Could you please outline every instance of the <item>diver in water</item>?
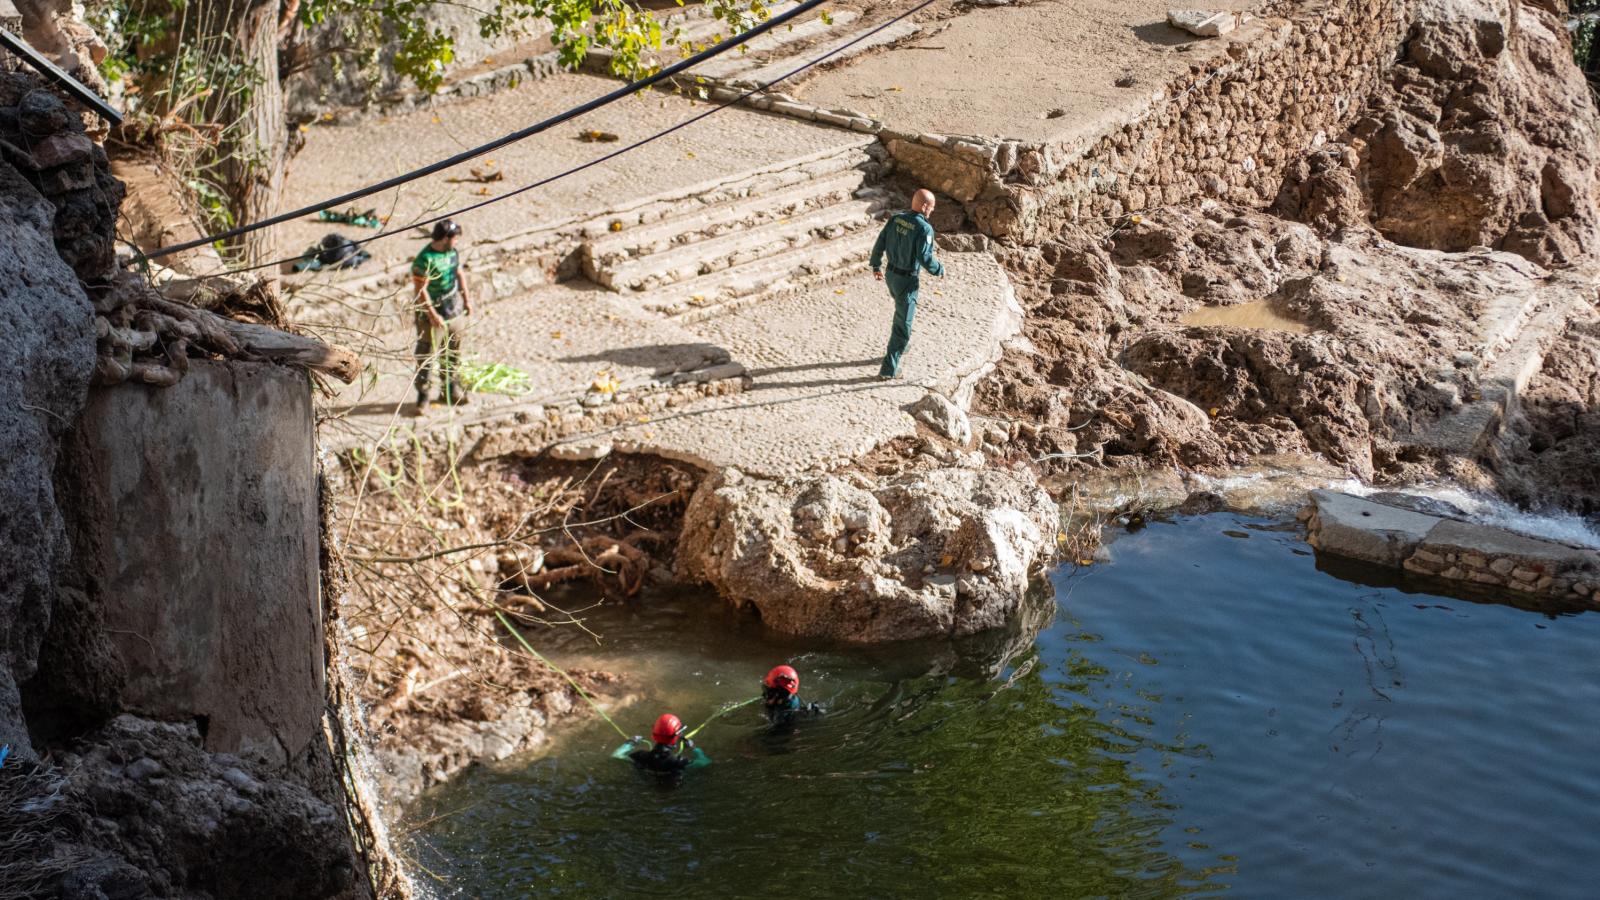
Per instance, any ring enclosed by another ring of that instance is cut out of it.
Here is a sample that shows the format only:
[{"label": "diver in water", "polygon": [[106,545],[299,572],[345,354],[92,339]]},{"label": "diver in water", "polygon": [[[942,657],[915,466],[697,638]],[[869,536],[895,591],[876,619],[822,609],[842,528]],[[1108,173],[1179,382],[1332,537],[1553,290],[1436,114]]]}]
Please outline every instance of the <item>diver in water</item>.
[{"label": "diver in water", "polygon": [[793,666],[781,665],[772,669],[763,680],[762,697],[764,709],[771,725],[787,725],[799,719],[823,714],[823,708],[816,703],[806,704],[798,697],[799,677]]},{"label": "diver in water", "polygon": [[613,753],[613,758],[630,760],[639,768],[662,774],[677,774],[689,769],[709,765],[711,759],[685,736],[686,728],[674,714],[662,714],[652,728],[650,747],[643,746],[648,743],[641,737],[635,737],[622,745]]}]

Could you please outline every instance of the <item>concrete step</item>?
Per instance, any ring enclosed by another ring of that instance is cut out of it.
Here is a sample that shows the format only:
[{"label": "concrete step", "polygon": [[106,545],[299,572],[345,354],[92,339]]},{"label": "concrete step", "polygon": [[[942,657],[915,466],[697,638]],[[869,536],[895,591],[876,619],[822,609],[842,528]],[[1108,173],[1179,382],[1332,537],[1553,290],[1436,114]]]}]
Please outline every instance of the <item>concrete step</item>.
[{"label": "concrete step", "polygon": [[1519,400],[1528,383],[1543,366],[1546,353],[1559,336],[1574,310],[1588,302],[1586,295],[1557,288],[1532,292],[1533,301],[1515,312],[1515,328],[1508,324],[1489,333],[1491,344],[1484,349],[1478,383],[1479,394],[1403,440],[1409,443],[1471,458],[1478,458],[1484,455],[1506,419],[1516,411]]},{"label": "concrete step", "polygon": [[773,193],[757,193],[724,203],[717,203],[643,227],[615,232],[586,243],[584,250],[584,266],[587,275],[594,280],[598,271],[615,268],[632,259],[661,253],[680,245],[702,241],[734,231],[759,227],[824,207],[848,201],[864,190],[861,172],[853,167],[830,174],[822,174]]},{"label": "concrete step", "polygon": [[840,238],[797,247],[744,264],[645,292],[642,296],[644,309],[690,322],[724,311],[738,301],[771,292],[804,285],[854,266],[863,268],[877,234],[876,221],[871,220],[869,225]]},{"label": "concrete step", "polygon": [[872,226],[879,202],[872,200],[853,200],[814,210],[788,220],[747,231],[741,231],[672,248],[666,252],[629,260],[619,266],[599,270],[594,280],[606,287],[623,292],[647,290],[695,280],[702,276],[733,268],[815,243],[825,242]]},{"label": "concrete step", "polygon": [[[821,37],[837,29],[841,29],[855,21],[860,16],[852,10],[840,10],[832,14],[832,24],[824,23],[819,15],[814,13],[785,28],[780,28],[747,42],[748,53],[729,53],[709,60],[694,70],[694,74],[710,78],[723,79],[740,76],[757,66],[752,62],[761,54],[782,52],[797,44]],[[787,5],[782,9],[774,9],[774,16],[788,9]]]},{"label": "concrete step", "polygon": [[[787,57],[780,57],[776,53],[765,65],[748,67],[743,70],[727,74],[722,80],[764,84],[786,75],[805,62],[832,53],[837,54],[829,58],[831,64],[854,57],[877,47],[914,35],[922,29],[920,24],[907,19],[889,26],[855,43],[851,43],[871,31],[873,26],[868,25],[852,32],[839,34],[836,38],[809,48],[802,53]],[[788,90],[787,82],[779,82],[777,90]]]},{"label": "concrete step", "polygon": [[694,216],[712,206],[731,203],[749,197],[773,193],[795,185],[815,181],[840,172],[855,170],[864,173],[876,164],[865,149],[876,140],[867,134],[839,148],[831,148],[815,155],[778,162],[767,168],[646,200],[635,205],[613,209],[571,223],[564,227],[589,241],[600,241],[660,222]]}]

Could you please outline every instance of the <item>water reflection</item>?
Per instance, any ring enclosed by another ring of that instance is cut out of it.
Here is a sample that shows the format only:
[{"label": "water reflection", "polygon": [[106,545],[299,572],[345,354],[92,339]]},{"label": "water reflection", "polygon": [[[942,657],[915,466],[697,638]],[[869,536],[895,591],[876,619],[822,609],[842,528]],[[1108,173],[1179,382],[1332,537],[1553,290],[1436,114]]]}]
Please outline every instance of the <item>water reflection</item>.
[{"label": "water reflection", "polygon": [[1600,875],[1592,843],[1600,780],[1588,764],[1600,721],[1600,684],[1591,666],[1600,616],[1552,616],[1402,590],[1367,572],[1362,583],[1332,577],[1308,554],[1291,524],[1224,515],[1157,523],[1110,546],[1109,563],[1056,576],[1053,593],[1036,596],[1014,629],[969,640],[873,650],[809,647],[776,639],[696,598],[659,598],[640,606],[596,610],[588,624],[608,639],[599,649],[571,635],[545,635],[563,661],[636,671],[641,699],[617,715],[637,730],[666,708],[695,723],[725,702],[749,697],[768,666],[785,658],[801,669],[803,694],[830,707],[830,716],[779,735],[766,730],[758,712],[735,713],[700,735],[715,763],[669,791],[606,757],[617,737],[599,723],[562,738],[553,756],[480,770],[422,800],[415,815],[464,809],[425,828],[420,857],[463,897],[609,897],[685,891],[693,896],[915,897],[1167,897],[1237,891],[1244,896],[1584,896]]},{"label": "water reflection", "polygon": [[[784,893],[821,897],[901,895],[910,877],[937,896],[1179,896],[1209,884],[1214,873],[1186,865],[1163,848],[1160,835],[1174,824],[1158,774],[1145,771],[1144,753],[1162,767],[1203,752],[1152,732],[1159,694],[1123,696],[1115,674],[1077,650],[1041,656],[1035,637],[1054,622],[1056,603],[1047,591],[1032,597],[1013,628],[968,639],[889,649],[809,651],[800,657],[803,693],[828,705],[828,716],[778,733],[766,728],[755,712],[710,727],[700,740],[715,762],[673,789],[604,758],[615,735],[596,726],[564,740],[559,756],[479,772],[424,799],[417,814],[478,804],[430,829],[423,856],[465,896],[627,896],[693,883],[716,896],[757,896],[781,877]],[[787,649],[749,632],[731,640],[724,632],[714,655],[655,651],[643,702],[620,713],[620,721],[644,721],[664,703],[714,709],[727,692],[751,686]],[[567,658],[600,665],[611,652],[636,661],[644,650],[620,632],[628,613],[589,625],[613,640],[609,651],[568,652]],[[700,617],[673,615],[675,647],[701,648]]]}]

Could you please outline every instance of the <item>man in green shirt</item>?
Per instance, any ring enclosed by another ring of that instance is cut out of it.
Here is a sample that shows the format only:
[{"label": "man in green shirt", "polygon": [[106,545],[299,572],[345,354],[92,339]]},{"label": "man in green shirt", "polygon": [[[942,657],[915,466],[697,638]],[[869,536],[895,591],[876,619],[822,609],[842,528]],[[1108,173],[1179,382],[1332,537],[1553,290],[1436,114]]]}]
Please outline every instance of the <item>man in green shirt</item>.
[{"label": "man in green shirt", "polygon": [[417,402],[414,414],[421,415],[431,401],[429,387],[434,366],[438,367],[441,386],[440,401],[449,404],[466,403],[468,397],[456,374],[460,353],[462,325],[456,321],[460,316],[471,313],[472,309],[455,242],[461,231],[460,226],[447,219],[434,224],[429,244],[420,251],[413,261],[411,270],[416,313],[415,322],[418,335],[415,350],[418,366],[414,381],[417,392]]},{"label": "man in green shirt", "polygon": [[936,197],[927,189],[920,189],[913,194],[911,210],[891,217],[881,231],[871,252],[870,265],[876,279],[885,280],[883,269],[884,255],[888,256],[887,286],[895,302],[895,315],[886,354],[880,367],[879,380],[887,380],[898,376],[902,357],[909,344],[918,295],[920,270],[924,269],[937,276],[943,276],[943,267],[934,254],[934,230],[927,218],[934,210]]}]

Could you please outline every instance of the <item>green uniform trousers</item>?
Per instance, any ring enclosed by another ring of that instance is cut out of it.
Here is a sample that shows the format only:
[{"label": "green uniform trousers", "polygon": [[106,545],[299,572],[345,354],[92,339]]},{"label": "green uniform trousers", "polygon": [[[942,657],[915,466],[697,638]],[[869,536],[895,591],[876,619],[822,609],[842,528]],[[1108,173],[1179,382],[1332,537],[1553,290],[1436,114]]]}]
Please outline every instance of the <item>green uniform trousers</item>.
[{"label": "green uniform trousers", "polygon": [[427,316],[419,312],[415,318],[417,337],[414,351],[418,368],[414,377],[414,386],[420,395],[428,393],[434,367],[438,368],[441,387],[440,399],[448,404],[458,402],[466,395],[457,372],[461,350],[461,335],[466,323],[459,317],[445,319],[443,328],[435,328]]},{"label": "green uniform trousers", "polygon": [[909,345],[918,296],[919,278],[901,276],[891,271],[883,276],[895,303],[895,314],[886,353],[880,368],[880,375],[893,377],[898,376],[903,355]]}]

